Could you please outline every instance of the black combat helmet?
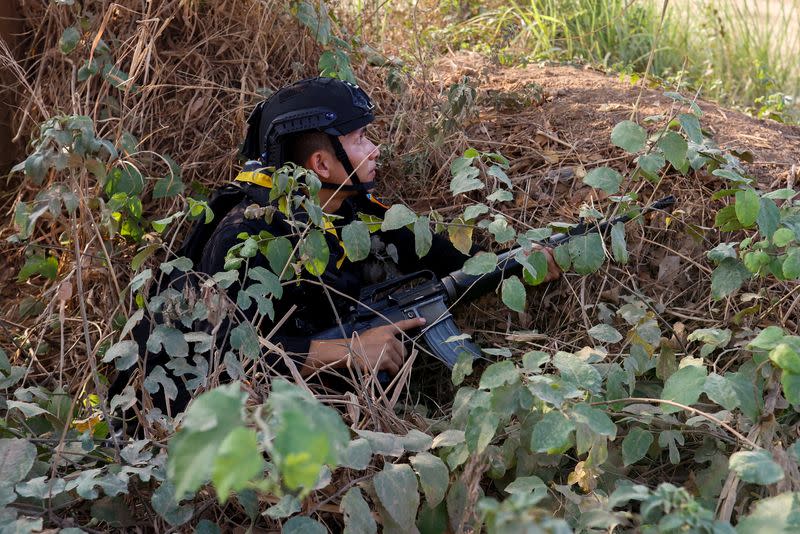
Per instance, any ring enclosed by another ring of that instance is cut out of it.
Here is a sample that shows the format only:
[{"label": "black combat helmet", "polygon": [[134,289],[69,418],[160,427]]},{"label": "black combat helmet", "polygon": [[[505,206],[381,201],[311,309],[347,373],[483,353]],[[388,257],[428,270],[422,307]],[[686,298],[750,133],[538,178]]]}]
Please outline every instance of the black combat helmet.
[{"label": "black combat helmet", "polygon": [[[252,160],[260,160],[264,165],[278,167],[286,163],[286,139],[293,134],[309,131],[319,131],[328,134],[335,153],[354,185],[340,187],[344,190],[356,190],[364,192],[373,186],[373,182],[361,184],[352,165],[338,138],[374,121],[373,105],[369,97],[360,87],[349,82],[327,77],[317,77],[299,81],[276,92],[266,100],[259,103],[249,117],[247,135],[242,150],[244,156]],[[323,183],[323,187],[340,188],[336,185]]]}]

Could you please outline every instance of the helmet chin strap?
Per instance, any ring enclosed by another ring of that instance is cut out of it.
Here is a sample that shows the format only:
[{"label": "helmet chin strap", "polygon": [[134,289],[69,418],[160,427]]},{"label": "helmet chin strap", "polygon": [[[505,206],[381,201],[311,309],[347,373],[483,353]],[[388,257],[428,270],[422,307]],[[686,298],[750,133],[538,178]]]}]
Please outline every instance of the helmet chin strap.
[{"label": "helmet chin strap", "polygon": [[367,195],[369,190],[375,188],[375,182],[371,181],[363,183],[359,180],[358,176],[343,146],[337,136],[329,134],[329,137],[334,150],[334,154],[342,164],[353,185],[347,185],[333,184],[322,182],[322,188],[327,189],[333,189],[343,191],[353,191],[363,195]]}]

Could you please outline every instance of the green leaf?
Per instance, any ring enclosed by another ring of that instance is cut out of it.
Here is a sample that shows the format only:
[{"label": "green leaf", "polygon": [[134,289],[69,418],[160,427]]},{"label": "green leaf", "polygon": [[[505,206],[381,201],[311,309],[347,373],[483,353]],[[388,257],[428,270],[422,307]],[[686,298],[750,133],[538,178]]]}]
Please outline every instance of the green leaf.
[{"label": "green leaf", "polygon": [[748,344],[748,348],[758,348],[768,350],[775,348],[783,339],[786,335],[783,329],[780,327],[772,325],[764,329]]},{"label": "green leaf", "polygon": [[264,461],[258,446],[258,441],[255,431],[249,428],[238,427],[228,434],[219,447],[212,474],[212,480],[217,492],[218,499],[223,505],[231,492],[236,492],[247,487],[249,481],[263,474]]},{"label": "green leaf", "polygon": [[341,500],[340,509],[344,516],[344,529],[343,534],[377,534],[377,525],[373,517],[369,506],[362,496],[361,490],[357,487],[351,487]]},{"label": "green leaf", "polygon": [[512,310],[519,312],[524,312],[526,307],[526,295],[524,286],[517,276],[514,275],[504,280],[502,286],[501,295],[503,303]]},{"label": "green leaf", "polygon": [[167,274],[171,274],[174,268],[181,272],[187,272],[192,269],[193,263],[191,259],[182,256],[169,261],[165,262],[160,265],[160,270]]},{"label": "green leaf", "polygon": [[345,252],[349,260],[353,262],[360,261],[368,257],[371,249],[370,234],[367,226],[364,222],[356,220],[350,223],[343,228],[341,234]]},{"label": "green leaf", "polygon": [[622,453],[624,465],[627,466],[635,463],[645,457],[649,448],[654,440],[653,434],[639,427],[633,427],[625,437],[622,443]]},{"label": "green leaf", "polygon": [[468,192],[485,188],[483,181],[477,178],[480,174],[479,170],[473,167],[468,167],[456,173],[450,183],[450,190],[453,196],[463,194]]},{"label": "green leaf", "polygon": [[153,190],[153,199],[170,198],[180,195],[184,192],[184,185],[179,176],[173,175],[172,174],[159,179],[156,183]]},{"label": "green leaf", "polygon": [[573,237],[568,244],[568,248],[573,267],[576,273],[584,275],[590,274],[598,270],[603,263],[605,255],[601,236],[597,233],[591,233],[585,235]]},{"label": "green leaf", "polygon": [[448,227],[448,235],[451,242],[455,247],[455,248],[467,256],[470,252],[472,245],[472,238],[474,227],[471,223],[467,223],[463,219],[459,218],[452,222]]},{"label": "green leaf", "polygon": [[770,351],[769,356],[770,360],[783,370],[796,374],[800,374],[800,356],[788,343],[779,343]]},{"label": "green leaf", "polygon": [[547,493],[547,486],[541,478],[534,475],[535,476],[518,477],[504,488],[504,492],[514,495],[515,494],[529,495],[532,494],[535,496],[545,496]]},{"label": "green leaf", "polygon": [[760,199],[757,193],[752,190],[746,190],[744,191],[737,191],[735,195],[735,202],[734,207],[737,218],[744,228],[748,228],[755,224],[760,208]]},{"label": "green leaf", "polygon": [[624,264],[628,263],[629,257],[625,236],[625,226],[623,222],[616,222],[611,229],[611,240],[613,257],[617,263]]},{"label": "green leaf", "polygon": [[[689,406],[696,403],[704,389],[707,373],[706,368],[693,365],[688,365],[673,373],[666,381],[661,395],[661,399],[670,400],[685,405]],[[680,411],[682,409],[675,406],[663,404],[662,411],[668,414]]]},{"label": "green leaf", "polygon": [[572,417],[576,423],[581,423],[586,425],[595,433],[599,435],[608,437],[609,439],[614,440],[618,429],[609,416],[603,411],[584,403],[575,405],[572,412]]},{"label": "green leaf", "polygon": [[290,278],[293,271],[291,268],[285,266],[293,260],[291,259],[293,247],[290,241],[284,237],[277,237],[269,242],[267,246],[267,258],[271,269],[275,274],[279,275],[284,272],[282,279]]},{"label": "green leaf", "polygon": [[454,385],[458,386],[462,383],[465,377],[471,375],[473,371],[473,357],[470,353],[462,352],[458,357],[451,374],[451,379]]},{"label": "green leaf", "polygon": [[754,451],[740,451],[731,455],[729,461],[729,468],[735,472],[745,482],[761,485],[769,485],[784,479],[784,471],[779,464],[773,460],[772,456],[766,451],[762,449]]},{"label": "green leaf", "polygon": [[317,521],[305,516],[296,516],[289,519],[283,526],[280,534],[328,534],[328,531],[326,527]]},{"label": "green leaf", "polygon": [[175,485],[175,495],[179,500],[187,493],[193,493],[210,478],[218,450],[225,439],[234,429],[242,426],[243,422],[242,414],[247,394],[241,391],[239,383],[235,382],[204,393],[192,402],[185,415],[182,427],[169,443],[167,466],[167,476]]},{"label": "green leaf", "polygon": [[447,467],[441,459],[427,452],[423,452],[411,457],[410,462],[419,477],[420,483],[426,498],[426,503],[428,507],[434,507],[440,503],[444,498],[449,484],[449,472]]},{"label": "green leaf", "polygon": [[131,196],[140,196],[144,188],[144,180],[142,175],[138,169],[130,164],[121,163],[120,166],[115,167],[108,173],[107,180],[104,187],[106,194],[110,197],[118,193],[122,193]]},{"label": "green leaf", "polygon": [[275,379],[272,384],[272,389],[267,404],[273,415],[271,429],[274,433],[271,453],[273,461],[277,466],[286,486],[292,490],[302,489],[304,493],[310,491],[314,486],[321,470],[324,465],[336,466],[340,451],[345,449],[349,441],[349,433],[337,411],[323,405],[309,393],[282,379]]},{"label": "green leaf", "polygon": [[462,269],[465,274],[472,275],[480,275],[489,273],[494,271],[497,266],[497,255],[493,253],[481,251],[466,261],[463,266]]},{"label": "green leaf", "polygon": [[796,531],[798,523],[797,518],[800,513],[800,492],[786,492],[773,497],[755,500],[751,514],[740,520],[736,527],[736,533],[741,534],[783,534]]},{"label": "green leaf", "polygon": [[784,261],[782,265],[782,273],[786,279],[793,280],[800,278],[800,248],[793,248]]},{"label": "green leaf", "polygon": [[571,258],[569,249],[568,245],[561,245],[553,249],[553,255],[556,262],[559,267],[562,271],[566,271],[570,268],[571,264]]},{"label": "green leaf", "polygon": [[516,382],[519,378],[519,371],[512,361],[501,361],[492,364],[486,368],[481,377],[479,388],[484,389],[493,389],[506,384],[510,384]]},{"label": "green leaf", "polygon": [[698,118],[693,114],[680,113],[677,118],[688,138],[693,142],[699,144],[703,143],[703,136]]},{"label": "green leaf", "polygon": [[419,504],[419,497],[417,479],[410,465],[402,464],[397,465],[386,463],[382,471],[374,476],[373,483],[377,496],[391,518],[405,531],[411,531],[413,526]]},{"label": "green leaf", "polygon": [[34,254],[26,259],[25,263],[18,274],[17,278],[17,282],[21,283],[26,281],[33,276],[40,275],[51,280],[56,280],[58,269],[58,260],[55,256]]},{"label": "green leaf", "polygon": [[486,408],[481,407],[472,410],[469,414],[465,434],[465,439],[469,452],[473,454],[481,454],[486,448],[494,437],[499,422],[499,414]]},{"label": "green leaf", "polygon": [[624,338],[616,329],[609,325],[605,324],[600,324],[591,328],[588,332],[590,336],[604,343],[616,343],[622,340]]},{"label": "green leaf", "polygon": [[187,357],[189,352],[189,347],[182,332],[174,328],[162,324],[156,326],[149,337],[146,345],[148,351],[155,354],[163,349],[170,357]]},{"label": "green leaf", "polygon": [[719,300],[731,294],[739,289],[743,283],[752,277],[752,273],[738,260],[731,258],[725,258],[720,263],[718,267],[713,271],[711,287],[713,299]]},{"label": "green leaf", "polygon": [[304,261],[303,265],[308,272],[315,276],[321,276],[326,270],[329,260],[330,252],[324,234],[319,230],[312,230],[302,242],[299,250],[300,254]]},{"label": "green leaf", "polygon": [[301,504],[298,498],[291,494],[286,494],[275,504],[267,509],[264,513],[267,516],[274,519],[278,519],[288,517],[295,514],[301,510]]},{"label": "green leaf", "polygon": [[169,481],[165,481],[153,494],[151,498],[151,505],[158,515],[165,519],[169,525],[176,527],[184,524],[190,520],[194,514],[194,507],[188,504],[184,505],[179,504],[181,498],[175,491],[173,483]]},{"label": "green leaf", "polygon": [[617,171],[609,167],[601,167],[590,170],[583,179],[584,183],[592,187],[601,189],[609,194],[614,194],[618,192],[622,179],[622,175]]},{"label": "green leaf", "polygon": [[59,40],[59,47],[62,53],[66,55],[71,53],[76,48],[82,34],[76,26],[72,26],[65,29]]},{"label": "green leaf", "polygon": [[640,156],[637,160],[639,167],[643,170],[651,174],[656,174],[663,168],[666,163],[664,156],[659,151]]},{"label": "green leaf", "polygon": [[725,377],[712,373],[706,378],[703,390],[711,400],[721,406],[725,409],[731,411],[740,406],[740,401],[735,386]]},{"label": "green leaf", "polygon": [[320,45],[325,46],[327,45],[332,36],[331,22],[325,2],[312,2],[304,0],[299,2],[295,6],[295,16],[298,21],[308,29],[310,34]]},{"label": "green leaf", "polygon": [[531,436],[530,450],[534,452],[545,452],[549,454],[559,454],[567,450],[572,445],[571,435],[575,428],[574,423],[568,419],[559,411],[553,410],[546,413],[542,419],[534,427]]},{"label": "green leaf", "polygon": [[432,245],[432,234],[430,228],[430,219],[426,216],[419,216],[414,223],[413,229],[415,238],[415,251],[418,258],[421,258],[428,254]]},{"label": "green leaf", "polygon": [[[784,370],[781,376],[781,382],[786,400],[793,405],[800,405],[800,374],[796,374],[789,371]],[[9,405],[12,403],[9,400]]]},{"label": "green leaf", "polygon": [[686,140],[680,135],[672,131],[668,131],[658,140],[658,146],[662,151],[666,159],[671,165],[677,169],[683,168],[686,162],[688,146]]},{"label": "green leaf", "polygon": [[756,222],[762,235],[766,238],[771,238],[778,228],[780,217],[780,212],[775,202],[772,200],[762,197],[760,203],[760,209]]},{"label": "green leaf", "polygon": [[501,244],[512,240],[516,238],[516,232],[513,227],[509,225],[507,219],[501,215],[497,215],[493,221],[488,226],[489,231],[494,235],[496,241]]},{"label": "green leaf", "polygon": [[481,204],[472,205],[467,207],[464,211],[463,218],[465,220],[470,220],[474,219],[480,215],[488,213],[489,209],[486,205],[481,203]]},{"label": "green leaf", "polygon": [[636,153],[642,150],[645,145],[647,134],[646,130],[634,122],[629,120],[625,120],[615,125],[611,134],[611,140],[614,145],[621,148],[627,152],[632,153]]},{"label": "green leaf", "polygon": [[368,466],[372,456],[372,449],[368,441],[363,438],[358,438],[350,442],[340,456],[339,461],[339,465],[352,469],[359,470],[363,470]]},{"label": "green leaf", "polygon": [[731,231],[737,231],[743,228],[737,217],[734,205],[728,205],[718,211],[715,217],[714,226],[718,228],[722,231],[730,232]]},{"label": "green leaf", "polygon": [[111,346],[106,352],[102,360],[105,364],[114,361],[117,370],[127,370],[137,362],[139,355],[139,344],[135,341],[128,340],[121,341]]},{"label": "green leaf", "polygon": [[576,386],[594,393],[598,393],[602,385],[602,378],[599,372],[592,366],[573,354],[562,352],[557,352],[554,357],[553,364],[560,372],[563,379]]},{"label": "green leaf", "polygon": [[0,440],[0,483],[5,484],[13,485],[23,480],[31,469],[36,458],[37,452],[36,447],[28,441],[23,439],[15,439],[4,438]]},{"label": "green leaf", "polygon": [[793,231],[788,228],[778,228],[772,236],[773,243],[779,247],[784,247],[796,239]]},{"label": "green leaf", "polygon": [[398,229],[414,223],[417,219],[417,215],[407,207],[401,204],[395,204],[388,209],[385,215],[380,229],[385,232]]}]

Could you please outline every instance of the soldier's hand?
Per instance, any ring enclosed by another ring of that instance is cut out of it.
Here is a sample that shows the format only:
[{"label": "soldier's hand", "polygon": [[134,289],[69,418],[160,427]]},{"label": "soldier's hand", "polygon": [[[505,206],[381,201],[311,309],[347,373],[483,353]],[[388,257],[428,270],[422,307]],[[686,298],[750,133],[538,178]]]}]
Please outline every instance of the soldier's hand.
[{"label": "soldier's hand", "polygon": [[398,337],[401,333],[424,325],[426,321],[422,318],[415,318],[398,321],[392,324],[373,328],[363,332],[351,339],[313,340],[310,345],[308,358],[302,374],[307,375],[317,369],[325,366],[342,367],[346,365],[349,352],[347,345],[351,344],[353,360],[365,371],[387,371],[392,374],[396,374],[404,362],[407,352],[404,344]]},{"label": "soldier's hand", "polygon": [[556,262],[553,255],[552,248],[535,244],[533,248],[543,253],[547,260],[548,271],[544,279],[544,282],[548,282],[559,279],[562,271]]}]

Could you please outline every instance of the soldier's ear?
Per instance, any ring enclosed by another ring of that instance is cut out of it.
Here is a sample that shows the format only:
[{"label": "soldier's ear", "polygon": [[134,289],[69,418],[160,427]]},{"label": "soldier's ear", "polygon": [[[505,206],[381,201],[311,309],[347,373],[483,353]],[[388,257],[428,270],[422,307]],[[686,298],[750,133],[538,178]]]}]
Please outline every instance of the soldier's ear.
[{"label": "soldier's ear", "polygon": [[333,158],[326,150],[316,150],[308,158],[304,166],[315,173],[319,177],[322,179],[326,179],[331,178]]}]

